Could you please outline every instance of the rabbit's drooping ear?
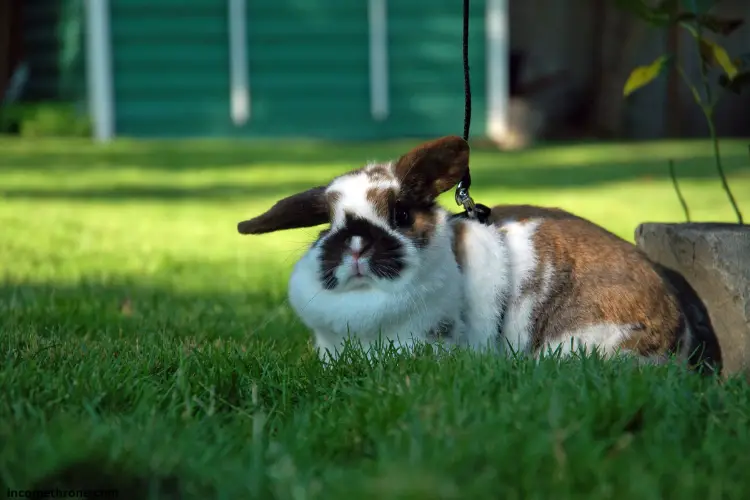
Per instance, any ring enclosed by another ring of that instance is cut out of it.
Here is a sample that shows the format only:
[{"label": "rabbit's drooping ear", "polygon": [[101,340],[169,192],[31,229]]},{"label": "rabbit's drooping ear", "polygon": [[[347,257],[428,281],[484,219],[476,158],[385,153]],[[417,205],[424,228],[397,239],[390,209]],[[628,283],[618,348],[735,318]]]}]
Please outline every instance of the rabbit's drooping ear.
[{"label": "rabbit's drooping ear", "polygon": [[469,156],[469,144],[459,136],[448,136],[422,144],[401,157],[396,163],[395,172],[397,176],[401,181],[403,191],[410,196],[422,201],[432,201],[439,195],[456,185],[460,180],[468,168]]},{"label": "rabbit's drooping ear", "polygon": [[325,186],[319,186],[283,199],[277,202],[266,212],[252,219],[238,223],[238,232],[242,234],[260,234],[283,230],[315,226],[329,222],[329,211],[325,196]]}]

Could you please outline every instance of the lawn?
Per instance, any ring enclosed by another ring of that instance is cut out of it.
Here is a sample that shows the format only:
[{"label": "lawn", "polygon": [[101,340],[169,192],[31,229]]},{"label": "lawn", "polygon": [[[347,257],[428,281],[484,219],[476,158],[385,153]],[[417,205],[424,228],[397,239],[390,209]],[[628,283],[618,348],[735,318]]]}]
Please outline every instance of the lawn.
[{"label": "lawn", "polygon": [[[275,200],[371,160],[394,157],[415,142],[350,145],[305,143],[121,142],[102,148],[78,141],[0,140],[0,395],[0,481],[5,489],[118,489],[120,498],[449,499],[532,499],[603,498],[746,499],[750,497],[750,391],[745,380],[707,380],[672,366],[640,370],[622,361],[604,362],[595,358],[530,362],[464,353],[437,353],[425,348],[410,358],[385,354],[382,361],[369,365],[357,351],[329,370],[322,369],[311,349],[309,336],[284,303],[290,266],[318,231],[309,229],[259,237],[238,236],[235,223],[264,209]],[[661,142],[652,144],[549,146],[512,154],[475,149],[472,160],[474,198],[485,204],[524,202],[558,206],[586,216],[630,240],[638,222],[684,220],[667,172],[667,159],[673,158],[694,220],[733,221],[733,216],[712,166],[706,142]],[[727,142],[722,150],[735,194],[750,219],[750,163],[745,142]]]}]

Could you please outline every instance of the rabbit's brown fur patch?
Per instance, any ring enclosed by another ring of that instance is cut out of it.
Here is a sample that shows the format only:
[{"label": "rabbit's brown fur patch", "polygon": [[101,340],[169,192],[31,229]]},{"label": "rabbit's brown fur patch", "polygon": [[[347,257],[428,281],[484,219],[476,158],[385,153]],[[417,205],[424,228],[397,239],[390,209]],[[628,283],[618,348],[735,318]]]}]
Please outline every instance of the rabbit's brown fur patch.
[{"label": "rabbit's brown fur patch", "polygon": [[425,209],[415,208],[411,210],[413,221],[412,225],[408,228],[403,229],[401,232],[414,241],[417,247],[424,247],[429,241],[436,228],[437,216],[433,210]]},{"label": "rabbit's brown fur patch", "polygon": [[[413,240],[418,247],[422,247],[426,245],[436,228],[437,217],[432,205],[422,206],[415,206],[407,203],[402,203],[403,209],[408,210],[412,218],[412,223],[409,227],[401,228],[396,228],[400,233]],[[393,205],[396,201],[396,193],[394,190],[375,187],[367,190],[366,197],[367,201],[373,206],[377,215],[387,220],[389,219],[389,213]]]},{"label": "rabbit's brown fur patch", "polygon": [[388,164],[375,164],[367,167],[366,166],[364,170],[367,176],[374,182],[391,180],[395,179],[393,172],[390,169]]},{"label": "rabbit's brown fur patch", "polygon": [[511,220],[522,222],[537,218],[552,219],[556,220],[561,219],[577,219],[582,220],[581,218],[571,213],[558,208],[528,205],[498,205],[492,207],[489,220],[492,224],[501,225],[504,221]]},{"label": "rabbit's brown fur patch", "polygon": [[573,215],[569,217],[558,214],[559,218],[549,218],[541,221],[533,237],[538,258],[535,276],[527,285],[530,293],[540,291],[545,267],[551,264],[554,270],[548,294],[534,306],[533,316],[535,324],[532,348],[535,352],[546,343],[583,327],[606,323],[633,326],[630,336],[621,343],[620,348],[628,349],[645,356],[664,353],[673,348],[684,327],[676,299],[646,257],[632,245],[609,232]]},{"label": "rabbit's brown fur patch", "polygon": [[395,192],[391,189],[386,189],[374,187],[368,189],[366,193],[366,199],[374,208],[376,214],[380,217],[387,219],[389,214],[390,207],[395,197]]}]

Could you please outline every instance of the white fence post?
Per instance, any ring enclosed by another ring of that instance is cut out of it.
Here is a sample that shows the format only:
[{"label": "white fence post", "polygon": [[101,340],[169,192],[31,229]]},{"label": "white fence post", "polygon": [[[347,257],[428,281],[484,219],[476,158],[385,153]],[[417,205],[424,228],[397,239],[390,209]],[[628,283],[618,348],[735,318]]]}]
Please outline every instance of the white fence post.
[{"label": "white fence post", "polygon": [[488,104],[487,127],[487,135],[494,140],[501,141],[506,135],[508,125],[507,121],[509,94],[509,40],[508,17],[508,0],[487,0],[486,11],[487,83],[487,100]]},{"label": "white fence post", "polygon": [[85,5],[87,33],[87,75],[89,110],[93,120],[93,134],[95,139],[100,142],[106,142],[114,138],[115,128],[115,108],[114,101],[112,55],[110,23],[109,0],[86,0]]},{"label": "white fence post", "polygon": [[387,12],[387,0],[368,0],[369,49],[370,83],[370,101],[372,118],[379,122],[385,120],[389,114],[389,75],[388,71]]},{"label": "white fence post", "polygon": [[246,27],[246,5],[245,0],[228,0],[228,16],[230,79],[230,111],[232,120],[236,126],[244,125],[250,118],[251,109],[250,98]]}]

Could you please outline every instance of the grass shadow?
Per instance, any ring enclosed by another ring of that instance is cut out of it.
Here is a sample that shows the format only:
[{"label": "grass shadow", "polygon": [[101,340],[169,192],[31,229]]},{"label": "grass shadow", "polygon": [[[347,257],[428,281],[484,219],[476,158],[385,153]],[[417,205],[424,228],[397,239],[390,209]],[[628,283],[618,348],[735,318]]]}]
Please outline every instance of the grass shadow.
[{"label": "grass shadow", "polygon": [[254,185],[242,185],[223,183],[209,183],[198,186],[170,186],[142,185],[95,187],[67,187],[55,189],[13,188],[0,188],[0,198],[13,199],[87,201],[132,201],[136,200],[171,201],[188,200],[225,201],[233,199],[264,198],[273,198],[286,196],[295,192],[302,191],[310,188],[310,184],[301,182],[283,182],[285,183]]},{"label": "grass shadow", "polygon": [[[524,169],[504,168],[481,168],[471,173],[476,185],[488,189],[517,189],[586,188],[610,184],[636,181],[641,182],[669,181],[669,174],[666,162],[656,161],[643,161],[638,163],[628,164],[588,164],[571,167],[541,167]],[[679,180],[719,179],[711,165],[690,161],[677,166]],[[724,170],[728,176],[740,174],[747,175],[750,171],[750,164],[727,160]]]},{"label": "grass shadow", "polygon": [[[24,339],[31,335],[39,345],[42,339],[64,337],[85,339],[93,343],[110,339],[118,342],[147,335],[177,339],[190,338],[211,342],[229,338],[251,342],[259,339],[263,341],[275,339],[273,331],[281,325],[286,328],[299,329],[295,318],[287,306],[283,286],[270,289],[268,285],[258,286],[255,280],[250,280],[247,287],[238,287],[236,281],[231,290],[219,291],[215,285],[222,282],[222,273],[192,267],[196,276],[182,279],[182,287],[169,283],[151,283],[146,279],[110,279],[105,282],[83,282],[75,284],[0,282],[0,328],[5,332],[0,344],[5,344],[14,338],[29,349],[35,348]],[[202,286],[214,288],[200,291],[194,288]]]},{"label": "grass shadow", "polygon": [[[0,188],[0,196],[7,199],[92,200],[220,200],[255,197],[279,198],[308,188],[315,184],[328,182],[333,176],[372,160],[384,160],[397,157],[417,142],[412,141],[366,144],[343,144],[319,142],[261,143],[209,141],[118,142],[100,149],[81,142],[79,149],[63,143],[43,142],[37,150],[23,141],[0,152],[0,181],[5,174],[18,176],[22,183]],[[555,145],[535,147],[527,151],[504,153],[479,145],[471,158],[475,190],[517,190],[586,188],[615,183],[633,182],[650,183],[670,180],[667,160],[674,157],[679,180],[718,179],[706,144],[696,141],[623,144]],[[747,176],[750,171],[745,144],[730,141],[724,147],[725,170],[728,176]],[[257,181],[228,180],[226,175],[255,170],[262,176],[265,170],[274,174],[261,183]],[[87,172],[107,173],[103,184],[87,185]],[[303,181],[294,178],[308,164],[313,173],[311,180]],[[42,179],[23,182],[24,173],[42,174]],[[191,177],[190,186],[181,181],[199,169],[201,178]],[[148,180],[154,171],[163,174],[159,183]],[[140,180],[140,184],[133,185],[133,178]],[[64,176],[64,182],[54,182]]]}]

